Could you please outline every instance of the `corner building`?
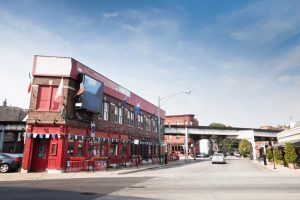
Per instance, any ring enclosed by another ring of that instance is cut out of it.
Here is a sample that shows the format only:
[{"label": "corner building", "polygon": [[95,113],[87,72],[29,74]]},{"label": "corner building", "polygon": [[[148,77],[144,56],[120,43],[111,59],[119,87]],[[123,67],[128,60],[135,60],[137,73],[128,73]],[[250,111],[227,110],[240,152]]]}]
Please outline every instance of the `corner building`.
[{"label": "corner building", "polygon": [[[87,161],[99,160],[98,165],[111,166],[128,165],[138,157],[141,162],[155,162],[158,158],[158,126],[157,107],[149,102],[72,58],[64,57],[34,56],[32,87],[30,101],[29,114],[27,122],[22,172],[35,171],[62,172],[68,168],[76,168],[73,163]],[[165,111],[160,110],[161,124],[161,142],[164,137],[163,130]]]}]

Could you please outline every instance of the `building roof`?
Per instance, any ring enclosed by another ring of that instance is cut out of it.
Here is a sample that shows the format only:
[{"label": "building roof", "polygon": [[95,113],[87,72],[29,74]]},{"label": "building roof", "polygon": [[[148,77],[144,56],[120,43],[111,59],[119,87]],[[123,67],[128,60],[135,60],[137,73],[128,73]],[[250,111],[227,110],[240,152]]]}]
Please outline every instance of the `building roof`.
[{"label": "building roof", "polygon": [[[44,56],[38,55],[34,55],[33,74],[35,76],[44,76],[65,77],[69,77],[77,81],[79,74],[85,74],[97,80],[102,82],[104,85],[104,93],[120,100],[127,100],[127,103],[133,106],[137,106],[139,103],[140,109],[152,114],[157,115],[157,106],[151,103],[137,95],[104,76],[74,59],[69,57]],[[165,118],[165,111],[160,108],[160,114],[162,118]]]},{"label": "building roof", "polygon": [[28,110],[17,107],[7,106],[0,106],[0,121],[2,122],[6,121],[13,122],[19,122],[23,120],[26,116],[28,112]]}]

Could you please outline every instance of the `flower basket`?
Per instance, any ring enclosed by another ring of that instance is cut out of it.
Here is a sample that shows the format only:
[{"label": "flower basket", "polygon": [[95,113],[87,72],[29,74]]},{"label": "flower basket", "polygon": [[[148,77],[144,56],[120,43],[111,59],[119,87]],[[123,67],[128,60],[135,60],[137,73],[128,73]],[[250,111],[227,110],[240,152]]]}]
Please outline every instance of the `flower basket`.
[{"label": "flower basket", "polygon": [[86,160],[85,157],[70,157],[70,161],[82,161]]},{"label": "flower basket", "polygon": [[91,160],[107,160],[109,158],[105,157],[101,157],[95,156],[97,157],[92,157]]},{"label": "flower basket", "polygon": [[288,167],[291,169],[296,169],[296,167],[294,163],[288,163]]}]

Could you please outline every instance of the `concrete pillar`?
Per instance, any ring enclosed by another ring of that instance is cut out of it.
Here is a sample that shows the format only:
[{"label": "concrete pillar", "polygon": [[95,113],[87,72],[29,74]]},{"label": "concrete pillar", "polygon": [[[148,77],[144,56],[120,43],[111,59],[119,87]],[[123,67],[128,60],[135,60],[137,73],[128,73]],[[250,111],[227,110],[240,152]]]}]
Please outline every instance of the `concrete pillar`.
[{"label": "concrete pillar", "polygon": [[196,159],[196,146],[195,139],[193,139],[193,155],[195,161]]},{"label": "concrete pillar", "polygon": [[185,129],[185,160],[187,163],[188,159],[188,155],[189,151],[188,144],[188,130],[186,126]]}]

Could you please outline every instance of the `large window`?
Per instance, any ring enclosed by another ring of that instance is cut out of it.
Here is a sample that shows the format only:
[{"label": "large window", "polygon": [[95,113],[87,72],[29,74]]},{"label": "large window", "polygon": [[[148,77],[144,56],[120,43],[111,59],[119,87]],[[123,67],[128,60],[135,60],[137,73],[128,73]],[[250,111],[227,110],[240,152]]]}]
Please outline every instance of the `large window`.
[{"label": "large window", "polygon": [[73,155],[74,147],[74,143],[73,140],[69,140],[68,143],[68,148],[67,153],[68,157],[74,156]]},{"label": "large window", "polygon": [[126,156],[127,154],[127,144],[122,144],[121,154],[122,156]]},{"label": "large window", "polygon": [[110,147],[110,156],[117,156],[117,149],[118,145],[116,144],[111,144]]},{"label": "large window", "polygon": [[109,118],[109,104],[106,102],[104,102],[104,106],[103,119],[107,121]]},{"label": "large window", "polygon": [[130,112],[130,126],[134,126],[134,113],[132,112]]},{"label": "large window", "polygon": [[84,143],[83,142],[79,142],[78,145],[78,152],[77,156],[79,157],[83,157],[84,155]]},{"label": "large window", "polygon": [[58,87],[56,86],[46,86],[40,85],[38,89],[38,93],[37,100],[36,109],[40,111],[60,111],[61,103],[61,96],[59,96],[55,99]]}]

